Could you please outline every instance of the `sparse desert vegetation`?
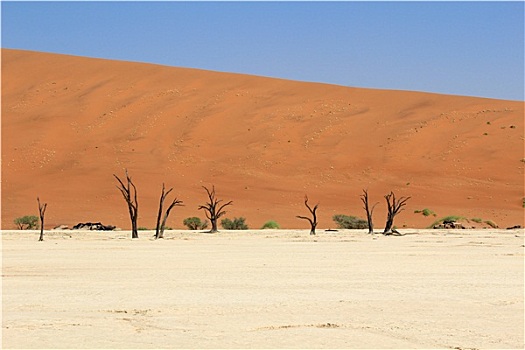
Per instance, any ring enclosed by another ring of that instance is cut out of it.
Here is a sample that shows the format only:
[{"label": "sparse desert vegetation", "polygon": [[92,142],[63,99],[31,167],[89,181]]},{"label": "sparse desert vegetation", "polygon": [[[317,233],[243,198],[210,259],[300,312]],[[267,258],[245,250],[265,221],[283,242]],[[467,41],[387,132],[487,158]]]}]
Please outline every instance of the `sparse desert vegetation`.
[{"label": "sparse desert vegetation", "polygon": [[231,230],[246,230],[250,227],[245,223],[246,219],[244,217],[240,217],[238,218],[236,217],[232,220],[228,218],[225,218],[221,220],[221,225],[224,229]]},{"label": "sparse desert vegetation", "polygon": [[199,217],[188,217],[183,220],[183,224],[190,230],[203,230],[207,228],[208,227],[208,223],[207,219],[202,221]]},{"label": "sparse desert vegetation", "polygon": [[491,220],[485,220],[484,223],[485,223],[491,227],[494,228],[498,228],[498,225],[494,222]]},{"label": "sparse desert vegetation", "polygon": [[337,214],[333,216],[333,220],[336,224],[338,229],[363,229],[368,228],[368,224],[366,220],[359,218],[355,216],[351,216],[342,214]]},{"label": "sparse desert vegetation", "polygon": [[14,219],[14,223],[17,227],[18,229],[23,230],[30,230],[38,228],[38,217],[33,215],[27,215],[25,216],[19,217]]},{"label": "sparse desert vegetation", "polygon": [[462,216],[454,215],[449,215],[436,220],[426,228],[433,228],[439,225],[443,224],[447,222],[460,222],[467,221],[467,218]]},{"label": "sparse desert vegetation", "polygon": [[433,217],[437,216],[437,214],[433,211],[427,208],[420,210],[415,210],[414,213],[421,213],[422,215],[427,217],[432,215]]},{"label": "sparse desert vegetation", "polygon": [[272,220],[265,222],[261,228],[262,229],[279,229],[280,227],[280,226],[276,221]]}]

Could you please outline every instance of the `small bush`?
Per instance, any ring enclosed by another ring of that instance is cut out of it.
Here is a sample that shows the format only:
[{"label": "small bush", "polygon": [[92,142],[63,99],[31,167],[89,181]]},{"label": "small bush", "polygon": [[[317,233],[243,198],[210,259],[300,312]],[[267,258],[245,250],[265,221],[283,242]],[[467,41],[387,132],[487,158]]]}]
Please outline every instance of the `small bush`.
[{"label": "small bush", "polygon": [[368,224],[366,220],[354,216],[350,216],[342,214],[337,214],[333,216],[333,220],[337,225],[339,229],[363,229],[368,228]]},{"label": "small bush", "polygon": [[20,230],[24,230],[37,229],[38,227],[38,217],[34,216],[25,216],[14,219],[14,222]]},{"label": "small bush", "polygon": [[137,230],[141,231],[145,231],[149,229],[146,227],[138,227]]},{"label": "small bush", "polygon": [[227,218],[226,218],[221,221],[221,225],[224,229],[231,230],[247,230],[248,226],[245,224],[245,220],[247,220],[243,217],[239,217],[241,218],[234,218],[233,221]]},{"label": "small bush", "polygon": [[262,229],[279,229],[280,227],[278,223],[272,220],[271,221],[267,221],[261,228]]},{"label": "small bush", "polygon": [[498,225],[492,221],[491,220],[487,220],[485,221],[484,222],[484,223],[492,227],[493,228],[498,228]]},{"label": "small bush", "polygon": [[414,213],[421,213],[425,216],[430,216],[430,215],[434,216],[438,216],[431,210],[426,208],[422,210],[415,210]]},{"label": "small bush", "polygon": [[183,220],[183,224],[190,230],[199,230],[206,229],[208,226],[208,221],[204,219],[203,223],[200,218],[196,217],[189,217]]},{"label": "small bush", "polygon": [[446,221],[451,222],[456,222],[468,220],[464,217],[460,216],[456,216],[450,215],[452,216],[447,216],[437,220],[428,227],[428,228],[432,228],[437,225],[441,224]]},{"label": "small bush", "polygon": [[481,224],[483,221],[481,218],[472,218],[471,221]]}]

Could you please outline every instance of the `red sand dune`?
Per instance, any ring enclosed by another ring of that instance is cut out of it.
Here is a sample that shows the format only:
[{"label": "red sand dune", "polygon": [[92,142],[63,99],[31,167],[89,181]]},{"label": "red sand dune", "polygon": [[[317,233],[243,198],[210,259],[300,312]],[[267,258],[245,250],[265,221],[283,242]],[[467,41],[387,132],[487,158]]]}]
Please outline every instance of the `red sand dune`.
[{"label": "red sand dune", "polygon": [[216,185],[218,197],[235,202],[228,210],[227,217],[244,216],[251,228],[258,228],[267,220],[276,220],[284,228],[307,228],[308,223],[294,217],[308,214],[302,199],[307,193],[312,204],[319,202],[320,228],[335,227],[331,216],[341,213],[365,217],[359,197],[363,188],[368,188],[372,201],[379,202],[374,215],[377,228],[384,225],[386,206],[383,196],[392,190],[399,196],[411,196],[405,210],[396,219],[395,226],[426,227],[436,219],[413,212],[428,207],[439,216],[456,215],[494,221],[502,227],[524,223],[524,102],[411,92],[364,89],[181,68],[14,50],[2,49],[2,229],[14,228],[13,219],[25,215],[38,215],[36,196],[47,202],[46,229],[61,224],[73,225],[79,222],[98,221],[130,229],[127,209],[112,174],[123,176],[126,167],[139,190],[139,226],[154,228],[162,182],[187,205],[173,210],[167,225],[183,229],[182,218],[205,215],[196,208],[207,199],[202,186]]}]

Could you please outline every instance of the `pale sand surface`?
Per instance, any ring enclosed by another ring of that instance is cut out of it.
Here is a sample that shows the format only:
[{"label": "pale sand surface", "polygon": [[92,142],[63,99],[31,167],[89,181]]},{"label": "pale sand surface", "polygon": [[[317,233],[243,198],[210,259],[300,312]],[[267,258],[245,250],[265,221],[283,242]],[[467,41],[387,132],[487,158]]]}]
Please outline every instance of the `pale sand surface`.
[{"label": "pale sand surface", "polygon": [[523,348],[524,282],[524,230],[486,230],[440,231],[406,230],[403,237],[370,236],[363,231],[320,232],[317,236],[309,236],[306,230],[271,230],[238,232],[224,231],[215,235],[186,231],[168,231],[164,240],[151,240],[152,232],[140,232],[141,239],[131,241],[129,231],[111,232],[46,232],[45,242],[37,242],[38,232],[3,231],[3,297],[2,344],[4,348],[457,348]]}]

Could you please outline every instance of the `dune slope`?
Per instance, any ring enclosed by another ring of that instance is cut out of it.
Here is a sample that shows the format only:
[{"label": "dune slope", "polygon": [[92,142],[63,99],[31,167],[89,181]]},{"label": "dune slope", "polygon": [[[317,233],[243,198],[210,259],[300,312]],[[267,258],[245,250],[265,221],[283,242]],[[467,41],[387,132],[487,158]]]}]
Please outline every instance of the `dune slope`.
[{"label": "dune slope", "polygon": [[428,207],[438,216],[455,215],[494,221],[502,227],[523,224],[524,126],[524,102],[411,92],[363,89],[190,69],[6,49],[2,49],[2,229],[14,228],[13,218],[37,213],[36,196],[48,203],[46,228],[61,224],[73,225],[79,222],[94,221],[130,228],[127,210],[112,174],[123,176],[126,168],[137,185],[139,194],[139,226],[154,227],[162,182],[186,205],[173,210],[167,225],[182,228],[182,218],[205,215],[196,208],[207,199],[202,186],[216,185],[218,197],[235,201],[227,212],[227,217],[245,216],[250,227],[258,228],[267,220],[276,220],[285,228],[306,228],[307,222],[294,217],[307,214],[302,198],[308,193],[311,204],[319,203],[320,228],[335,227],[331,217],[338,212],[365,217],[359,197],[363,188],[368,188],[372,202],[379,202],[374,215],[377,227],[384,225],[386,206],[383,196],[393,190],[397,196],[411,196],[405,211],[396,218],[396,226],[425,227],[436,219],[413,212]]}]

